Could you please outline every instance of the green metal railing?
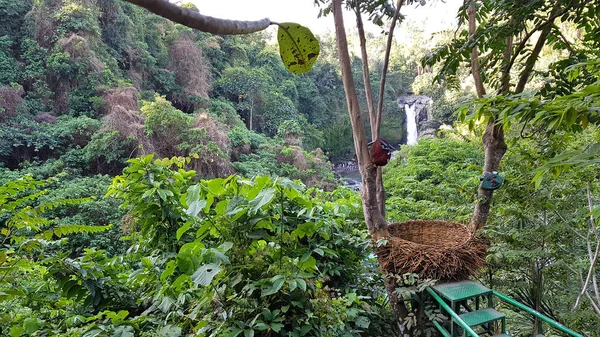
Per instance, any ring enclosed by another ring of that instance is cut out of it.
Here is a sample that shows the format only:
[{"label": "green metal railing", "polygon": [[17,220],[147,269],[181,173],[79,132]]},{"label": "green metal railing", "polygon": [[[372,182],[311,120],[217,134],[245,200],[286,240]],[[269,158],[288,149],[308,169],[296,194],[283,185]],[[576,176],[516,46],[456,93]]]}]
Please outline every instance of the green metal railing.
[{"label": "green metal railing", "polygon": [[[466,333],[473,337],[479,337],[479,335],[473,331],[473,329],[466,324],[459,316],[455,311],[451,309],[445,301],[431,288],[427,286],[426,291],[439,303],[441,307],[445,309],[448,314],[453,318],[456,323],[464,329]],[[441,325],[437,324],[436,327],[446,336],[447,332]]]},{"label": "green metal railing", "polygon": [[517,307],[526,312],[538,318],[542,321],[548,324],[554,328],[557,329],[574,337],[584,337],[584,336],[566,327],[560,323],[555,321],[533,309],[501,293],[494,290],[493,294],[500,299],[512,305]]},{"label": "green metal railing", "polygon": [[433,321],[433,324],[444,337],[452,337],[448,331],[436,321]]}]

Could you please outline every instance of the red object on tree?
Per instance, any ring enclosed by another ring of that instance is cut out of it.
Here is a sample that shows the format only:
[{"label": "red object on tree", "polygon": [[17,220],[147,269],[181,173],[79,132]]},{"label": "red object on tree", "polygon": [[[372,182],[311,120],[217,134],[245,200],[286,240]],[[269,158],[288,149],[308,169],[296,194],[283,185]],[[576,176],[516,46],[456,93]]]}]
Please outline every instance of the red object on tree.
[{"label": "red object on tree", "polygon": [[388,162],[391,157],[392,152],[395,150],[384,138],[378,138],[373,142],[373,146],[371,150],[371,154],[373,159],[373,163],[377,166],[385,166]]}]

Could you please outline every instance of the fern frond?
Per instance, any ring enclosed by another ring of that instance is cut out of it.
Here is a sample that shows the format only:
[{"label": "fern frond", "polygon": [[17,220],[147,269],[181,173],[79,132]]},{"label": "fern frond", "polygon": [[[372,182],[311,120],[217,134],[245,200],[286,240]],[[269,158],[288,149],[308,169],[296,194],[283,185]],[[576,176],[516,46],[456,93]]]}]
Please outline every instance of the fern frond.
[{"label": "fern frond", "polygon": [[53,228],[53,234],[60,238],[61,237],[67,235],[80,233],[78,234],[91,234],[103,232],[108,230],[112,227],[112,223],[108,225],[104,226],[78,225],[65,225]]},{"label": "fern frond", "polygon": [[32,214],[37,215],[46,211],[54,209],[61,206],[76,205],[88,202],[94,199],[94,197],[87,197],[85,198],[77,198],[60,200],[56,201],[46,202],[41,204],[34,208]]}]

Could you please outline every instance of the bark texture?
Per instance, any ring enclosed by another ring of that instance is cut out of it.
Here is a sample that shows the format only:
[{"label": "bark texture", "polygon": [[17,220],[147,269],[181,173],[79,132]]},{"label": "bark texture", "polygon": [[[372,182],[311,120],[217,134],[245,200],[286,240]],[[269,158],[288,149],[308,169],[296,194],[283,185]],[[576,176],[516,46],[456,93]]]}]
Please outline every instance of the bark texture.
[{"label": "bark texture", "polygon": [[[483,97],[486,93],[481,75],[481,73],[478,56],[478,49],[475,45],[472,50],[470,55],[471,61],[472,75],[474,79],[476,89],[478,97]],[[472,41],[477,29],[476,25],[475,4],[472,0],[467,10],[469,31],[469,36]]]},{"label": "bark texture", "polygon": [[[506,65],[503,69],[501,79],[501,85],[497,93],[504,95],[510,93],[510,72],[515,60],[521,51],[525,48],[527,40],[534,31],[541,30],[540,35],[533,49],[525,62],[525,66],[520,75],[514,93],[518,94],[523,92],[539,56],[556,19],[570,9],[572,3],[560,10],[561,2],[556,2],[547,20],[533,29],[517,47],[513,53],[513,38],[509,37],[506,41],[507,46],[504,55],[504,61]],[[504,140],[504,131],[494,118],[491,118],[486,127],[483,139],[485,154],[484,172],[498,171],[500,162],[508,148]],[[487,221],[489,215],[491,199],[494,192],[480,189],[478,191],[478,199],[470,225],[473,230],[477,230],[483,227]],[[477,47],[475,46],[472,51],[471,56],[472,71],[479,98],[486,94],[479,67]],[[470,38],[474,39],[476,31],[475,1],[471,1],[467,10]]]},{"label": "bark texture", "polygon": [[[483,140],[485,159],[483,171],[488,172],[497,171],[501,161],[507,149],[507,146],[504,139],[504,132],[501,125],[496,123],[496,119],[491,119],[487,124],[485,132],[483,136]],[[478,188],[478,197],[479,199],[475,207],[471,222],[471,227],[473,230],[477,230],[483,227],[487,221],[489,215],[491,200],[493,195],[493,191]]]},{"label": "bark texture", "polygon": [[355,151],[357,155],[358,164],[363,184],[362,197],[365,220],[370,233],[374,240],[377,240],[388,236],[387,227],[387,223],[382,215],[378,204],[376,183],[377,175],[377,167],[372,164],[365,130],[361,120],[361,116],[355,84],[352,76],[351,63],[347,45],[347,39],[342,14],[341,0],[333,0],[333,11],[336,33],[336,40],[342,73],[342,77],[353,134]]},{"label": "bark texture", "polygon": [[185,26],[209,33],[223,35],[232,35],[247,34],[257,32],[265,29],[273,23],[267,18],[257,21],[241,21],[221,19],[203,15],[190,9],[183,8],[166,0],[124,0],[144,8],[154,13]]}]

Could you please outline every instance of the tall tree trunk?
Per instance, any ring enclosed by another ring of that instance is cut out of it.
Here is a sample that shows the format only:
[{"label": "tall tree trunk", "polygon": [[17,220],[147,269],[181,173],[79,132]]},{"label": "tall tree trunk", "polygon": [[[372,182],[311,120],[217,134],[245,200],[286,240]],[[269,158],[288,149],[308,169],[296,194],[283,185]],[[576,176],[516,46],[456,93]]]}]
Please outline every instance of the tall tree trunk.
[{"label": "tall tree trunk", "polygon": [[370,74],[368,58],[366,46],[366,40],[360,6],[360,1],[356,1],[355,11],[359,38],[362,61],[363,75],[363,79],[366,99],[368,108],[370,126],[371,128],[371,136],[372,140],[376,139],[379,136],[377,130],[377,119],[373,96],[372,86],[370,80]]},{"label": "tall tree trunk", "polygon": [[360,172],[363,183],[362,197],[365,220],[370,233],[375,241],[388,236],[387,223],[380,212],[377,201],[376,192],[376,180],[377,170],[376,166],[372,163],[368,147],[365,130],[361,120],[360,109],[358,102],[358,97],[352,74],[350,58],[347,45],[347,40],[343,21],[341,5],[341,0],[333,0],[333,11],[335,23],[336,35],[336,40],[342,73],[342,77],[352,129],[354,141],[354,145]]},{"label": "tall tree trunk", "polygon": [[[376,140],[379,136],[380,125],[377,124],[381,122],[376,112],[373,97],[373,92],[370,80],[370,74],[368,58],[366,46],[366,40],[360,7],[360,1],[356,2],[355,10],[361,53],[363,68],[363,79],[366,99],[369,112],[369,118],[371,133],[371,137],[372,141]],[[382,176],[382,168],[377,166],[376,179],[376,193],[378,205],[382,216],[385,218],[385,193]],[[386,69],[384,69],[382,76],[384,79]],[[385,56],[389,59],[389,53]]]},{"label": "tall tree trunk", "polygon": [[253,129],[253,113],[254,101],[254,97],[252,97],[251,100],[250,110],[249,123],[249,130],[252,131]]},{"label": "tall tree trunk", "polygon": [[[491,118],[486,127],[483,139],[485,154],[484,172],[489,172],[498,171],[500,162],[507,150],[507,146],[504,140],[504,131],[501,124],[498,124],[495,118]],[[521,72],[519,80],[515,90],[516,94],[523,92],[526,84],[529,79],[536,61],[542,49],[545,44],[553,23],[556,18],[560,8],[561,3],[557,2],[548,19],[544,24],[537,42],[526,61],[524,70]],[[484,190],[479,187],[478,194],[478,199],[470,225],[472,230],[477,230],[483,227],[488,219],[493,191]],[[507,49],[504,54],[505,59],[504,62],[508,62],[503,72],[501,82],[500,94],[508,94],[510,89],[510,77],[509,73],[513,62],[508,61],[515,57],[511,56],[512,42],[512,38],[507,39]],[[485,93],[480,73],[479,63],[477,57],[476,46],[471,54],[472,70],[476,85],[478,96],[482,97]],[[476,32],[475,5],[472,0],[467,11],[469,22],[469,33],[472,40]]]},{"label": "tall tree trunk", "polygon": [[[507,149],[507,146],[504,139],[504,132],[501,124],[497,124],[495,119],[491,118],[486,127],[483,137],[483,142],[485,159],[483,171],[486,172],[498,171],[500,163]],[[474,210],[470,225],[472,230],[477,230],[483,227],[487,221],[489,215],[491,200],[494,192],[490,190],[485,190],[480,187],[478,190],[478,200]]]},{"label": "tall tree trunk", "polygon": [[[365,220],[369,231],[375,243],[378,239],[388,237],[387,224],[378,206],[376,191],[377,167],[373,165],[367,145],[366,133],[360,117],[360,111],[356,89],[352,74],[351,65],[342,13],[341,0],[333,0],[333,11],[336,33],[336,41],[342,74],[342,78],[353,132],[355,150],[363,183],[362,200]],[[408,311],[402,300],[394,292],[397,286],[395,278],[386,277],[384,282],[398,326],[403,326],[403,318],[407,317]]]},{"label": "tall tree trunk", "polygon": [[[504,131],[501,125],[496,122],[495,118],[491,118],[486,126],[486,129],[483,136],[483,140],[485,159],[483,171],[488,172],[497,171],[502,158],[507,150],[507,146],[504,140]],[[478,199],[470,224],[471,230],[477,230],[483,227],[487,221],[490,210],[490,205],[493,194],[493,191],[485,190],[480,187],[478,190]],[[478,57],[478,51],[477,46],[474,46],[471,53],[471,64],[472,72],[478,97],[483,97],[486,93],[483,83]],[[476,32],[475,2],[471,1],[467,10],[470,39],[474,39]],[[510,55],[510,51],[504,55]]]},{"label": "tall tree trunk", "polygon": [[[533,264],[533,292],[534,310],[542,313],[543,280],[543,262],[538,260],[539,259],[534,259]],[[534,321],[532,333],[532,336],[534,336],[541,332],[542,332],[542,321],[538,317],[534,317]]]}]

